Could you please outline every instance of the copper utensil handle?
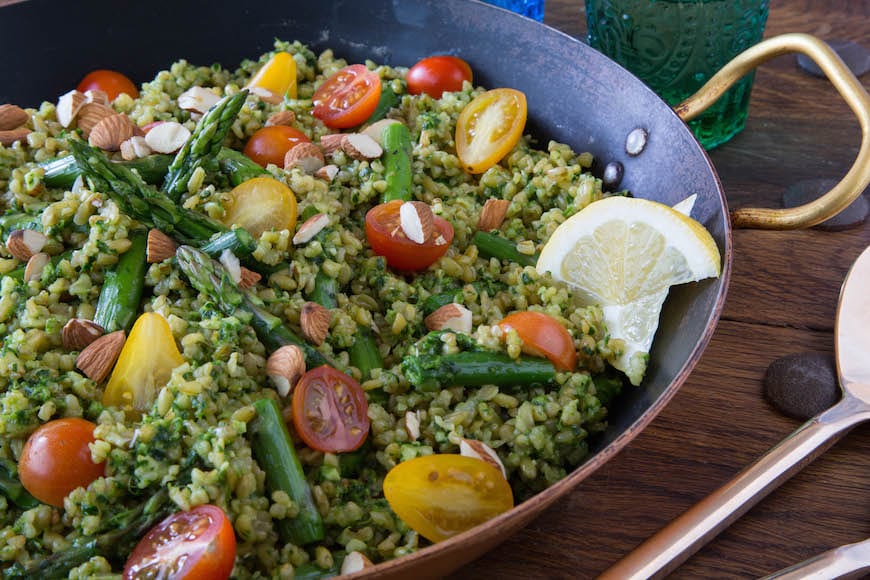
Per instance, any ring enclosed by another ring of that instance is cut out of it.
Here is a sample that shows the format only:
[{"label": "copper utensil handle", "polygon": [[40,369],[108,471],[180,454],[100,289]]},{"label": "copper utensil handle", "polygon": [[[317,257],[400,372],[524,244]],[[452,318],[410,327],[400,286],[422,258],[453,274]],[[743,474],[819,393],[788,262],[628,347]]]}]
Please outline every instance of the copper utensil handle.
[{"label": "copper utensil handle", "polygon": [[790,209],[742,208],[731,211],[731,220],[734,228],[793,229],[810,227],[835,215],[844,209],[861,194],[870,182],[870,96],[867,91],[834,51],[824,42],[810,35],[799,33],[793,33],[776,36],[758,43],[740,54],[727,64],[693,95],[673,108],[684,121],[692,120],[715,102],[725,91],[746,74],[772,58],[794,52],[802,53],[812,59],[821,69],[857,117],[862,133],[862,141],[857,157],[847,174],[828,192],[812,202]]},{"label": "copper utensil handle", "polygon": [[870,538],[859,542],[845,545],[832,549],[800,563],[781,570],[769,576],[765,576],[762,580],[802,580],[811,579],[828,580],[836,578],[854,578],[864,576],[870,568]]},{"label": "copper utensil handle", "polygon": [[857,423],[870,418],[870,406],[847,393],[839,403],[807,422],[723,486],[698,503],[643,543],[601,575],[601,579],[623,580],[659,577],[672,571],[693,554],[703,545],[777,487],[822,453]]}]

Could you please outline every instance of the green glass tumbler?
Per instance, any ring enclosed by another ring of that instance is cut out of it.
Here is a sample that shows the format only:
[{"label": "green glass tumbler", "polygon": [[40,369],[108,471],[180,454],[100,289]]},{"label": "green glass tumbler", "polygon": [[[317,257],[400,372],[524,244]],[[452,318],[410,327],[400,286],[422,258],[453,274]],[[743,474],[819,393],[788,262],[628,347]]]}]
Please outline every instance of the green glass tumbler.
[{"label": "green glass tumbler", "polygon": [[[587,36],[589,45],[616,61],[637,76],[669,104],[674,106],[697,91],[710,77],[735,56],[761,40],[767,19],[769,0],[586,0]],[[733,86],[710,108],[688,124],[699,141],[706,149],[711,149],[729,140],[744,128],[754,74],[749,74]]]}]

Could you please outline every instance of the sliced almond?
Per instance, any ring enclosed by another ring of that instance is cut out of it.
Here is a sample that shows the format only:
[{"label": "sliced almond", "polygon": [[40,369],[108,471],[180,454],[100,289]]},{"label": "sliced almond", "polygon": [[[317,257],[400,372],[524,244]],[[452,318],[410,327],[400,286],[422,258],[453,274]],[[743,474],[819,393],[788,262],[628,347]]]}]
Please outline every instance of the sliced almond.
[{"label": "sliced almond", "polygon": [[285,110],[278,111],[269,116],[264,126],[292,126],[296,119],[296,115],[293,111]]},{"label": "sliced almond", "polygon": [[72,318],[63,326],[61,335],[63,347],[68,350],[75,351],[80,351],[104,334],[104,329],[98,324],[90,320],[77,318]]},{"label": "sliced almond", "polygon": [[147,132],[145,136],[145,140],[148,145],[154,152],[168,154],[178,151],[190,137],[191,133],[188,129],[181,124],[175,121],[168,121],[156,125]]},{"label": "sliced almond", "polygon": [[16,142],[24,140],[31,133],[30,129],[23,127],[10,130],[4,130],[0,131],[0,143],[4,146],[10,146]]},{"label": "sliced almond", "polygon": [[273,104],[278,104],[284,101],[283,95],[276,93],[262,87],[255,86],[249,88],[250,93],[266,103]]},{"label": "sliced almond", "polygon": [[238,284],[240,288],[249,288],[258,283],[262,279],[262,275],[244,267],[240,267],[240,277]]},{"label": "sliced almond", "polygon": [[219,257],[219,261],[227,271],[234,282],[238,284],[241,279],[241,266],[238,257],[229,249],[224,249]]},{"label": "sliced almond", "polygon": [[82,130],[83,134],[88,137],[95,126],[105,118],[117,114],[115,110],[108,106],[97,102],[86,102],[79,110],[76,118],[77,122],[77,127]]},{"label": "sliced almond", "polygon": [[331,314],[329,310],[314,302],[306,302],[302,308],[300,318],[301,329],[306,339],[318,346],[322,344],[328,333]]},{"label": "sliced almond", "polygon": [[339,169],[336,165],[332,164],[328,164],[315,171],[314,176],[320,179],[323,179],[331,183],[339,171]]},{"label": "sliced almond", "polygon": [[125,160],[132,160],[146,157],[152,154],[152,150],[143,136],[135,135],[121,144],[120,149],[122,156]]},{"label": "sliced almond", "polygon": [[374,566],[374,565],[363,553],[356,551],[352,551],[347,554],[342,562],[340,573],[342,575],[347,575],[355,573]]},{"label": "sliced almond", "polygon": [[330,221],[326,214],[318,213],[307,219],[299,228],[291,241],[295,245],[303,244],[308,242],[328,225]]},{"label": "sliced almond", "polygon": [[85,95],[77,90],[72,90],[60,97],[56,107],[56,112],[57,118],[61,125],[66,128],[71,126],[72,122],[75,120],[81,109],[87,102]]},{"label": "sliced almond", "polygon": [[457,303],[451,303],[440,307],[424,319],[424,323],[429,330],[450,330],[470,334],[472,329],[472,312],[462,305]]},{"label": "sliced almond", "polygon": [[407,432],[409,437],[413,442],[420,438],[420,418],[419,411],[410,411],[410,410],[405,413],[404,419],[406,432]]},{"label": "sliced almond", "polygon": [[280,395],[287,398],[306,371],[305,355],[297,345],[287,345],[279,348],[270,355],[267,361],[266,369],[268,377]]},{"label": "sliced almond", "polygon": [[370,137],[380,146],[383,147],[383,130],[388,126],[394,124],[401,124],[400,120],[386,118],[375,122],[363,129],[361,133]]},{"label": "sliced almond", "polygon": [[434,224],[434,215],[428,204],[418,201],[404,202],[400,207],[400,225],[403,232],[410,240],[418,244],[422,244],[433,237],[435,231]]},{"label": "sliced almond", "polygon": [[29,115],[24,109],[12,104],[2,104],[0,107],[0,130],[4,131],[18,128],[25,124],[29,119]]},{"label": "sliced almond", "polygon": [[7,249],[13,257],[23,262],[29,260],[31,256],[42,251],[49,239],[43,233],[35,230],[25,229],[11,231],[6,243]]},{"label": "sliced almond", "polygon": [[317,144],[309,142],[303,142],[297,144],[287,151],[284,158],[284,169],[289,170],[295,167],[299,168],[307,174],[312,174],[319,169],[324,166],[324,157],[320,148]]},{"label": "sliced almond", "polygon": [[511,201],[491,198],[486,200],[478,220],[477,229],[483,231],[489,231],[500,228],[503,222]]},{"label": "sliced almond", "polygon": [[342,149],[350,158],[361,160],[367,160],[379,158],[383,155],[383,148],[373,138],[368,135],[357,133],[348,133],[341,144]]},{"label": "sliced almond", "polygon": [[122,329],[100,337],[93,341],[80,352],[76,360],[76,366],[89,378],[97,383],[101,383],[108,375],[118,358],[126,340],[126,335]]},{"label": "sliced almond", "polygon": [[50,261],[50,256],[42,251],[31,256],[27,261],[23,278],[26,283],[41,278],[43,271]]},{"label": "sliced almond", "polygon": [[177,100],[178,106],[183,109],[200,113],[205,113],[214,105],[222,99],[212,91],[206,88],[195,85],[180,95]]},{"label": "sliced almond", "polygon": [[341,133],[336,133],[332,134],[327,134],[320,137],[320,145],[325,155],[329,155],[338,150],[342,150],[342,143],[348,135]]},{"label": "sliced almond", "polygon": [[471,457],[482,460],[498,468],[506,479],[507,477],[506,469],[496,452],[490,447],[481,441],[470,439],[461,439],[459,447],[461,456]]},{"label": "sliced almond", "polygon": [[99,89],[92,89],[90,90],[86,90],[84,94],[87,103],[94,103],[103,105],[108,106],[110,105],[110,101],[106,92]]},{"label": "sliced almond", "polygon": [[91,129],[88,140],[91,145],[105,151],[116,151],[120,150],[121,144],[134,136],[135,126],[131,119],[123,114],[114,114],[104,118]]},{"label": "sliced almond", "polygon": [[175,256],[177,245],[173,239],[158,229],[153,228],[148,231],[146,250],[146,259],[148,263],[158,263]]}]

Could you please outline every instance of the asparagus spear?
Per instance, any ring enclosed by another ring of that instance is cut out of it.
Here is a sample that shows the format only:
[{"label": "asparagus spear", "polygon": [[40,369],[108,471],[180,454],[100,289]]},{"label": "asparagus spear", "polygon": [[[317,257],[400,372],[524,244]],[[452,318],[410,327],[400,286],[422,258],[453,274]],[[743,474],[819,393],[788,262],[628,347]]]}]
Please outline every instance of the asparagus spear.
[{"label": "asparagus spear", "polygon": [[381,198],[384,203],[394,200],[410,201],[412,180],[411,173],[411,157],[412,149],[409,130],[403,123],[392,123],[383,128],[382,138],[384,152],[383,159],[385,170],[384,176],[387,186]]},{"label": "asparagus spear", "polygon": [[131,234],[131,246],[120,258],[114,270],[107,273],[97,304],[94,319],[107,333],[122,330],[128,333],[139,311],[147,267],[146,255],[147,239],[147,231],[139,229]]},{"label": "asparagus spear", "polygon": [[33,497],[23,486],[17,476],[17,470],[14,462],[7,459],[0,459],[0,494],[12,501],[18,507],[24,509],[30,509],[37,506],[41,503]]},{"label": "asparagus spear", "polygon": [[315,277],[315,284],[312,292],[309,298],[313,301],[328,309],[338,308],[337,295],[339,291],[339,285],[337,280],[319,269]]},{"label": "asparagus spear", "polygon": [[176,252],[177,263],[195,288],[208,296],[217,303],[223,312],[229,316],[239,316],[251,325],[267,349],[271,351],[288,344],[294,344],[300,347],[305,355],[308,369],[325,364],[334,365],[323,355],[309,344],[298,337],[277,318],[266,310],[261,300],[248,290],[241,289],[230,277],[222,265],[201,251],[189,246],[180,246]]},{"label": "asparagus spear", "polygon": [[269,174],[265,169],[242,153],[229,148],[222,148],[218,154],[217,159],[221,172],[227,175],[232,185],[236,186],[252,178]]},{"label": "asparagus spear", "polygon": [[[70,188],[81,173],[80,169],[73,155],[68,155],[48,160],[38,164],[44,171],[43,182],[47,187],[62,188]],[[131,169],[135,169],[146,183],[155,185],[161,183],[172,160],[172,156],[155,154],[144,158],[121,162],[117,162]]]},{"label": "asparagus spear", "polygon": [[524,266],[535,266],[537,262],[538,256],[523,254],[516,249],[516,244],[500,236],[489,232],[478,231],[472,236],[472,241],[478,248],[480,255],[489,258],[494,257],[500,260],[512,261],[520,264]]},{"label": "asparagus spear", "polygon": [[360,327],[349,350],[350,363],[361,371],[361,373],[364,381],[371,377],[371,370],[383,367],[383,361],[379,350],[373,339],[371,330],[365,327]]},{"label": "asparagus spear", "polygon": [[248,91],[243,90],[238,93],[224,98],[216,104],[201,118],[192,134],[178,152],[168,168],[163,189],[172,199],[177,201],[181,194],[187,191],[187,184],[196,168],[202,166],[215,159],[227,134],[246,100]]},{"label": "asparagus spear", "polygon": [[265,473],[268,486],[273,491],[284,491],[300,509],[296,518],[278,520],[278,530],[283,540],[298,545],[305,545],[322,540],[325,534],[322,519],[312,497],[310,488],[286,426],[276,402],[271,399],[261,399],[253,403],[258,417],[252,424],[253,443],[252,448],[258,463]]},{"label": "asparagus spear", "polygon": [[425,353],[406,357],[402,364],[402,371],[411,384],[423,391],[432,391],[451,386],[478,386],[492,384],[503,386],[528,386],[547,383],[555,378],[555,370],[552,364],[545,359],[526,357],[513,359],[504,354],[478,351],[471,351],[444,355]]}]

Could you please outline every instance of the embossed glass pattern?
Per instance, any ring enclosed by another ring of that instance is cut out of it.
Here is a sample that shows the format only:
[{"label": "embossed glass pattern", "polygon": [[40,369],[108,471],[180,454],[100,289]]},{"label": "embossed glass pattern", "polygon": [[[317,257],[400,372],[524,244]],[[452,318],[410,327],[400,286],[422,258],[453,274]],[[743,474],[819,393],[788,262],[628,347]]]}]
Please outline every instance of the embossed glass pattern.
[{"label": "embossed glass pattern", "polygon": [[507,9],[538,21],[543,21],[544,17],[544,0],[483,0],[484,2]]},{"label": "embossed glass pattern", "polygon": [[[672,106],[677,104],[700,88],[711,76],[736,55],[761,40],[768,13],[768,0],[586,0],[588,43],[630,70]],[[747,75],[730,89],[717,103],[689,124],[703,146],[709,149],[727,141],[745,126],[753,75]]]}]

